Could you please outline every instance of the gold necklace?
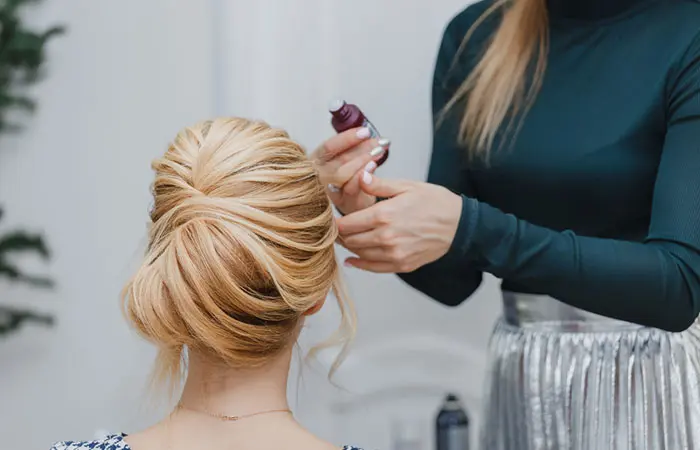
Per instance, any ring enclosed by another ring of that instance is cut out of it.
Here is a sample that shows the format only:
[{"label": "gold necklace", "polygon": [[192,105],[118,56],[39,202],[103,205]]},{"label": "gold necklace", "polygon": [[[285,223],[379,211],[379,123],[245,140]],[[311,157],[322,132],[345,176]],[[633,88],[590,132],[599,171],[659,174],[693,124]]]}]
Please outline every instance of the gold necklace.
[{"label": "gold necklace", "polygon": [[180,401],[177,406],[177,409],[182,409],[191,411],[206,415],[224,421],[238,421],[243,419],[265,414],[278,413],[287,413],[291,414],[293,412],[289,409],[282,409],[262,411],[254,413],[243,415],[233,416],[217,413],[211,412],[207,410],[200,410],[184,406]]}]

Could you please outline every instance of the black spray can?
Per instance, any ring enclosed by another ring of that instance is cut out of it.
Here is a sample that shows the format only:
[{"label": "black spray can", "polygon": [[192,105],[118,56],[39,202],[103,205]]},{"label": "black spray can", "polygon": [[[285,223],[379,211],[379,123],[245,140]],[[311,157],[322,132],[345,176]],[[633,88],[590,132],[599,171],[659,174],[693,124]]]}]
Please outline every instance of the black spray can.
[{"label": "black spray can", "polygon": [[438,414],[436,420],[436,450],[469,450],[470,446],[469,441],[469,419],[459,398],[455,394],[451,394],[446,397]]}]

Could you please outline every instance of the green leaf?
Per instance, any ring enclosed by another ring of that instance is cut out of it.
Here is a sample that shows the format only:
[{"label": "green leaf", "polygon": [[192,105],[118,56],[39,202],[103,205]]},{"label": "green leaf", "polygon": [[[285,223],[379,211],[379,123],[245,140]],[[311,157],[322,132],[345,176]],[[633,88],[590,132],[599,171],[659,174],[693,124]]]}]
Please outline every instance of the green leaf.
[{"label": "green leaf", "polygon": [[10,252],[34,252],[39,254],[45,259],[50,258],[50,252],[42,236],[38,235],[32,235],[22,231],[17,231],[0,237],[0,261],[2,261],[4,256]]},{"label": "green leaf", "polygon": [[10,253],[24,253],[31,252],[39,254],[44,259],[50,258],[50,252],[42,236],[38,235],[31,235],[21,231],[17,231],[6,235],[0,238],[0,276],[18,282],[41,288],[48,288],[53,286],[53,281],[48,278],[44,277],[25,274],[15,265],[9,262],[7,258]]},{"label": "green leaf", "polygon": [[0,307],[0,336],[6,335],[17,330],[26,323],[34,323],[46,326],[54,326],[54,318],[49,315],[38,313],[28,310],[22,310],[9,307]]},{"label": "green leaf", "polygon": [[0,108],[7,107],[18,107],[25,110],[32,111],[35,109],[35,105],[34,101],[27,97],[17,96],[12,96],[5,94],[0,94]]},{"label": "green leaf", "polygon": [[6,57],[9,63],[15,67],[23,67],[31,69],[35,69],[39,67],[44,58],[43,50],[44,42],[42,35],[33,32],[21,31],[17,31],[6,48]]},{"label": "green leaf", "polygon": [[0,262],[0,276],[7,278],[14,282],[27,284],[28,285],[39,288],[49,288],[54,286],[54,282],[50,279],[45,277],[28,275],[22,273],[16,265],[9,264],[4,262]]},{"label": "green leaf", "polygon": [[67,28],[63,26],[55,26],[47,30],[42,34],[42,38],[44,42],[47,42],[49,39],[65,34],[67,30]]},{"label": "green leaf", "polygon": [[7,112],[18,108],[29,112],[33,112],[34,104],[31,99],[22,94],[27,85],[39,82],[42,78],[43,72],[42,67],[45,60],[45,44],[54,37],[65,33],[66,29],[61,26],[54,26],[43,29],[31,29],[25,26],[18,10],[23,6],[43,1],[41,0],[0,0],[0,133],[15,132],[21,130],[21,125],[7,122]]}]

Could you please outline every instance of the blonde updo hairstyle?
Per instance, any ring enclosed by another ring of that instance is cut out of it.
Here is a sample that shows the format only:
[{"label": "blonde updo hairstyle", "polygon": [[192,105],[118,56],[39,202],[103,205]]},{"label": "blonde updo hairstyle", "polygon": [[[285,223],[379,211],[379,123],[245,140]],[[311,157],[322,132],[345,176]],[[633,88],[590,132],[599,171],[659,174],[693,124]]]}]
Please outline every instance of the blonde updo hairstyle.
[{"label": "blonde updo hairstyle", "polygon": [[331,203],[313,165],[302,148],[283,131],[262,123],[239,118],[226,118],[201,123],[180,132],[163,156],[152,163],[155,176],[148,249],[143,264],[123,291],[125,314],[139,333],[159,347],[155,378],[177,383],[184,371],[185,349],[230,368],[258,368],[295,343],[303,316],[319,307],[331,291],[337,297],[342,315],[341,329],[326,345],[344,344],[341,356],[354,332],[354,314],[341,281],[334,248],[337,233]]}]

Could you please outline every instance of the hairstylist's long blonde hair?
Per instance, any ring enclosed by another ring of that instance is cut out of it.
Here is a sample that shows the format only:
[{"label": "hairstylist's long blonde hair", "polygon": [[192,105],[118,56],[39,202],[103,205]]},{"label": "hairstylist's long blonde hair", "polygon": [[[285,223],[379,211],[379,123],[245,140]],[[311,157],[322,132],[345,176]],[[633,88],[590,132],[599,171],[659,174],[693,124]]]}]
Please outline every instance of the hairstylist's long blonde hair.
[{"label": "hairstylist's long blonde hair", "polygon": [[331,290],[338,300],[343,318],[340,331],[328,344],[347,344],[354,333],[354,314],[342,283],[334,249],[337,232],[331,203],[314,167],[302,148],[283,131],[264,124],[236,117],[199,123],[180,132],[163,156],[152,163],[155,174],[148,249],[144,262],[123,291],[125,314],[138,332],[157,346],[159,350],[155,381],[169,381],[174,388],[183,373],[184,348],[225,367],[244,369],[260,366],[295,343],[304,315],[317,309]]},{"label": "hairstylist's long blonde hair", "polygon": [[[539,91],[545,70],[548,41],[548,16],[546,0],[496,0],[471,27],[464,39],[461,49],[465,46],[477,27],[492,14],[502,14],[501,22],[479,62],[445,107],[445,111],[451,109],[461,100],[466,99],[466,106],[459,128],[460,140],[468,146],[470,157],[478,156],[487,159],[492,149],[497,132],[505,125],[508,133],[520,125],[513,122],[518,115],[523,116],[531,106]],[[531,67],[533,71],[531,82],[527,81]]]}]

